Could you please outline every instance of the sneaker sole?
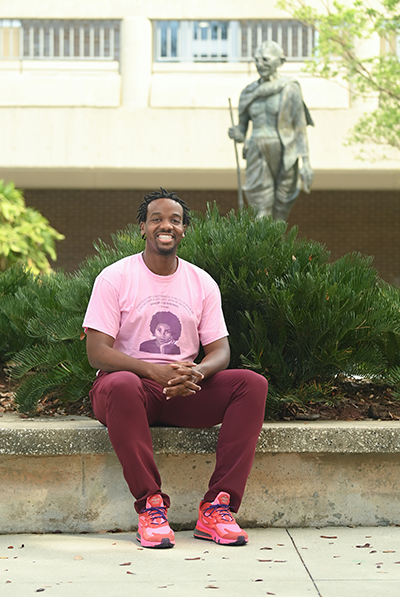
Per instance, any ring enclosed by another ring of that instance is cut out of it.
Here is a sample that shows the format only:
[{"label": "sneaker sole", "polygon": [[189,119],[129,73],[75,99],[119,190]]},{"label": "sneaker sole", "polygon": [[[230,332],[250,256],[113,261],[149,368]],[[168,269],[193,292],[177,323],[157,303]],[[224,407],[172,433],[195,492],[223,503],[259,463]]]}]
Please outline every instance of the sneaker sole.
[{"label": "sneaker sole", "polygon": [[237,546],[246,545],[247,543],[246,539],[243,535],[239,535],[235,541],[226,540],[221,538],[216,535],[211,534],[213,533],[207,533],[196,528],[193,534],[193,538],[199,539],[213,541],[218,544],[223,545]]},{"label": "sneaker sole", "polygon": [[152,543],[142,539],[139,533],[136,533],[136,538],[142,546],[148,548],[163,549],[170,548],[174,547],[175,543],[176,542],[170,542],[172,541],[168,538],[163,538],[160,543]]}]

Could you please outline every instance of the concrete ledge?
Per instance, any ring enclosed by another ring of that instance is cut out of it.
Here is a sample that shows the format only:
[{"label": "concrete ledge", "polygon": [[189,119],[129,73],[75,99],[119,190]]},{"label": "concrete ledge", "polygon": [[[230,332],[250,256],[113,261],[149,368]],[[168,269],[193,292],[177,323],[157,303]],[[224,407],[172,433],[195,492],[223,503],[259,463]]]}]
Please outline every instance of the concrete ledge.
[{"label": "concrete ledge", "polygon": [[[305,422],[296,421],[292,422],[267,422],[263,425],[257,446],[257,453],[341,453],[345,454],[380,453],[400,453],[400,426],[399,422],[365,421],[352,422],[340,421],[327,421]],[[110,454],[114,452],[108,436],[107,429],[97,421],[84,417],[77,417],[69,419],[58,417],[54,419],[48,418],[22,419],[14,414],[7,414],[0,419],[0,454],[31,455]],[[198,454],[215,453],[220,428],[198,429],[156,427],[152,429],[153,446],[155,454]]]},{"label": "concrete ledge", "polygon": [[[282,526],[377,525],[400,524],[400,425],[396,422],[365,421],[361,422],[268,422],[264,424],[259,440],[254,463],[238,518],[239,523],[246,526]],[[33,532],[91,532],[114,529],[131,530],[138,524],[132,497],[123,478],[121,467],[109,441],[106,429],[97,422],[83,417],[44,419],[21,419],[16,415],[5,414],[0,420],[0,533]],[[163,489],[171,495],[172,503],[168,518],[175,528],[191,528],[195,524],[198,503],[205,491],[215,463],[215,450],[219,429],[152,428],[152,432],[156,462],[163,480]]]}]

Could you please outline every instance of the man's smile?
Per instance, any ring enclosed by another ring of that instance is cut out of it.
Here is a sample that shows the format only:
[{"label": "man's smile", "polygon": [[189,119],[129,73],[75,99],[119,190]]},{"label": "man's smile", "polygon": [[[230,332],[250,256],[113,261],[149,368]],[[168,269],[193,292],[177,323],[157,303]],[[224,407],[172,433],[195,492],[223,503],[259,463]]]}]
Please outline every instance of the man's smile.
[{"label": "man's smile", "polygon": [[159,233],[161,234],[157,235],[157,238],[163,242],[168,242],[172,240],[173,240],[174,236],[172,234],[166,233]]}]

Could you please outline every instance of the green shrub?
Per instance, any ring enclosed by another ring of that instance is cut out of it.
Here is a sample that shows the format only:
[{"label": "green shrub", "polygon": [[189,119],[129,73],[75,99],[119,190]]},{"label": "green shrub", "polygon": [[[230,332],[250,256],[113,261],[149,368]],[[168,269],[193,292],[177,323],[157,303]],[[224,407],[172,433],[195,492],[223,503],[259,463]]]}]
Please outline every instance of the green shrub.
[{"label": "green shrub", "polygon": [[4,184],[4,180],[0,180],[0,271],[4,271],[14,263],[21,262],[30,271],[34,274],[51,271],[47,255],[53,260],[56,261],[55,241],[66,238],[50,226],[48,220],[35,209],[25,206],[25,202],[21,192],[15,188],[13,183]]},{"label": "green shrub", "polygon": [[[276,413],[285,401],[309,401],[323,398],[336,376],[342,373],[366,376],[400,385],[400,292],[381,281],[371,266],[371,258],[355,254],[348,255],[333,263],[328,262],[329,254],[320,243],[297,239],[297,229],[286,232],[286,223],[263,219],[255,220],[250,210],[222,217],[215,208],[207,211],[206,216],[194,216],[192,227],[179,247],[179,255],[208,271],[220,286],[232,352],[231,367],[247,367],[265,375],[270,383],[269,415]],[[73,275],[57,273],[40,286],[34,315],[27,322],[27,333],[30,339],[23,350],[13,356],[12,370],[15,377],[27,377],[16,396],[20,411],[34,412],[39,399],[51,391],[64,400],[73,400],[87,394],[95,375],[87,361],[84,341],[80,340],[82,320],[95,277],[105,266],[123,257],[144,249],[138,226],[131,226],[113,236],[113,247],[99,241],[96,246],[98,254],[86,260]]]}]

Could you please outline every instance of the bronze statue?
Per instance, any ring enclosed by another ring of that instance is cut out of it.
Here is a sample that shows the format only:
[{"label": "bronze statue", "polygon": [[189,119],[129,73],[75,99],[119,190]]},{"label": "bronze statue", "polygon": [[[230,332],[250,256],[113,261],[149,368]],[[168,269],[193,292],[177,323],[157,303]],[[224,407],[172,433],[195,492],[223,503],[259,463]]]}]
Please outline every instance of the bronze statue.
[{"label": "bronze statue", "polygon": [[[307,108],[303,101],[300,85],[293,77],[279,77],[276,70],[285,60],[282,48],[275,42],[264,42],[255,52],[254,59],[260,79],[250,84],[242,91],[239,101],[239,125],[229,128],[229,137],[237,142],[244,142],[243,157],[247,160],[246,179],[243,189],[248,203],[255,208],[258,217],[272,215],[273,219],[286,220],[299,194],[302,185],[305,192],[309,193],[313,178],[313,172],[310,166],[306,128],[307,124],[314,125]],[[245,141],[248,125],[252,120],[252,135]],[[299,169],[299,157],[303,166]]]}]

